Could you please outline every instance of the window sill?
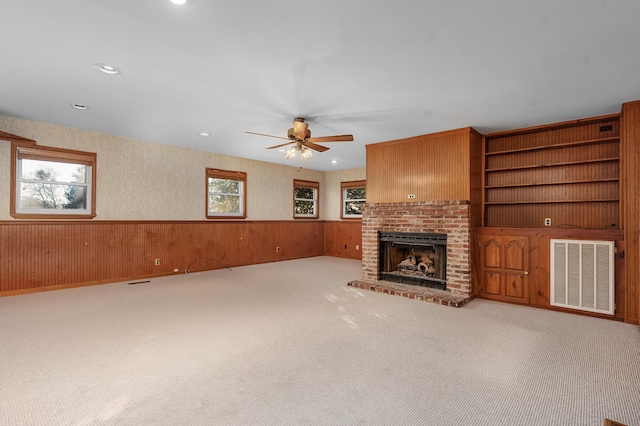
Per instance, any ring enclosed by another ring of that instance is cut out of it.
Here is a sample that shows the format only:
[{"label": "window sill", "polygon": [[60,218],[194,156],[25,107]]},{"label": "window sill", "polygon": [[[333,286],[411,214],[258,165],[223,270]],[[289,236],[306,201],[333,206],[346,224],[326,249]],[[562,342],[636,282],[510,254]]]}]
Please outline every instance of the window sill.
[{"label": "window sill", "polygon": [[16,219],[30,219],[43,220],[62,219],[66,220],[71,219],[91,219],[95,218],[96,214],[36,214],[16,213],[12,213],[11,216]]},{"label": "window sill", "polygon": [[207,221],[208,220],[226,220],[224,221],[233,220],[237,220],[241,221],[246,219],[246,215],[244,216],[206,216]]}]

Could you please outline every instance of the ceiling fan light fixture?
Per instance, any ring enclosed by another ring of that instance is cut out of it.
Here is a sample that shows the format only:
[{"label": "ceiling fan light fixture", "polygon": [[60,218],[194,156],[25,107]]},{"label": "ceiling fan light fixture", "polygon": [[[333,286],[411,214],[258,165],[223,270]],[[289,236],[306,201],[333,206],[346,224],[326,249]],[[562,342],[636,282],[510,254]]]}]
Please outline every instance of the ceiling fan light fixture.
[{"label": "ceiling fan light fixture", "polygon": [[288,149],[287,149],[284,155],[285,157],[285,159],[289,160],[294,159],[298,151],[298,149],[297,145],[295,145]]},{"label": "ceiling fan light fixture", "polygon": [[300,155],[303,160],[304,161],[308,161],[313,155],[314,154],[312,150],[309,148],[305,146],[306,147],[302,147],[300,151]]},{"label": "ceiling fan light fixture", "polygon": [[286,150],[285,155],[285,159],[290,160],[295,158],[298,153],[303,161],[308,161],[314,154],[313,150],[301,144],[301,142],[297,142],[295,145]]}]

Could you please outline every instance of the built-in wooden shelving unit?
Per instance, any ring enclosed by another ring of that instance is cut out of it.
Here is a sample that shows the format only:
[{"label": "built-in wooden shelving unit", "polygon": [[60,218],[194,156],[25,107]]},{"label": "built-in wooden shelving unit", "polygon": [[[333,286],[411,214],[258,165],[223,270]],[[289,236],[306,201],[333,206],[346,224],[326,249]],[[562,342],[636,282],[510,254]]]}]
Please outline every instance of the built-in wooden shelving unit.
[{"label": "built-in wooden shelving unit", "polygon": [[483,147],[483,216],[484,226],[494,226],[528,228],[545,227],[545,218],[551,218],[551,227],[563,227],[615,229],[619,226],[620,176],[620,135],[619,114],[485,135]]}]

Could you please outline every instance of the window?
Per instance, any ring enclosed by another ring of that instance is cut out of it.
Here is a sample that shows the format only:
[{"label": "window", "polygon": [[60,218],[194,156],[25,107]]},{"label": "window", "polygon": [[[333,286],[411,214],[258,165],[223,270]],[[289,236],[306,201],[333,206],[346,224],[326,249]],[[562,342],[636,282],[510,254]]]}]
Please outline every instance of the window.
[{"label": "window", "polygon": [[95,218],[96,154],[92,153],[47,147],[40,147],[33,145],[25,146],[14,143],[11,148],[15,158],[11,165],[12,169],[11,202],[11,215],[17,218]]},{"label": "window", "polygon": [[246,218],[246,173],[242,172],[230,171],[206,168],[206,183],[207,205],[206,218]]},{"label": "window", "polygon": [[317,182],[304,181],[300,180],[294,180],[294,218],[319,218],[318,209],[318,201],[319,183]]},{"label": "window", "polygon": [[362,210],[366,201],[366,181],[361,181],[341,182],[341,219],[362,219]]}]

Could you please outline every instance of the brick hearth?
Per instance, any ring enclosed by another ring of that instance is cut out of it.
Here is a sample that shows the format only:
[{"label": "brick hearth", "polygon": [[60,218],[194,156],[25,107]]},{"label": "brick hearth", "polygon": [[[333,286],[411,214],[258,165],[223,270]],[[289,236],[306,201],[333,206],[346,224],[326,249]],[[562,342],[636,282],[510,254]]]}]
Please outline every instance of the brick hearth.
[{"label": "brick hearth", "polygon": [[[398,292],[410,295],[404,297],[415,298],[422,297],[421,300],[432,301],[458,307],[473,297],[471,278],[470,215],[470,203],[465,200],[387,203],[369,203],[364,206],[362,221],[362,251],[363,273],[362,279],[353,281],[355,287],[370,289],[385,293]],[[447,290],[422,289],[417,286],[379,281],[379,248],[378,231],[399,232],[438,233],[447,234]],[[445,302],[452,299],[453,303]]]},{"label": "brick hearth", "polygon": [[467,297],[454,294],[448,291],[412,285],[379,280],[356,280],[350,281],[347,285],[365,290],[369,290],[386,294],[399,296],[411,299],[455,307],[460,307],[472,299],[472,297]]}]

